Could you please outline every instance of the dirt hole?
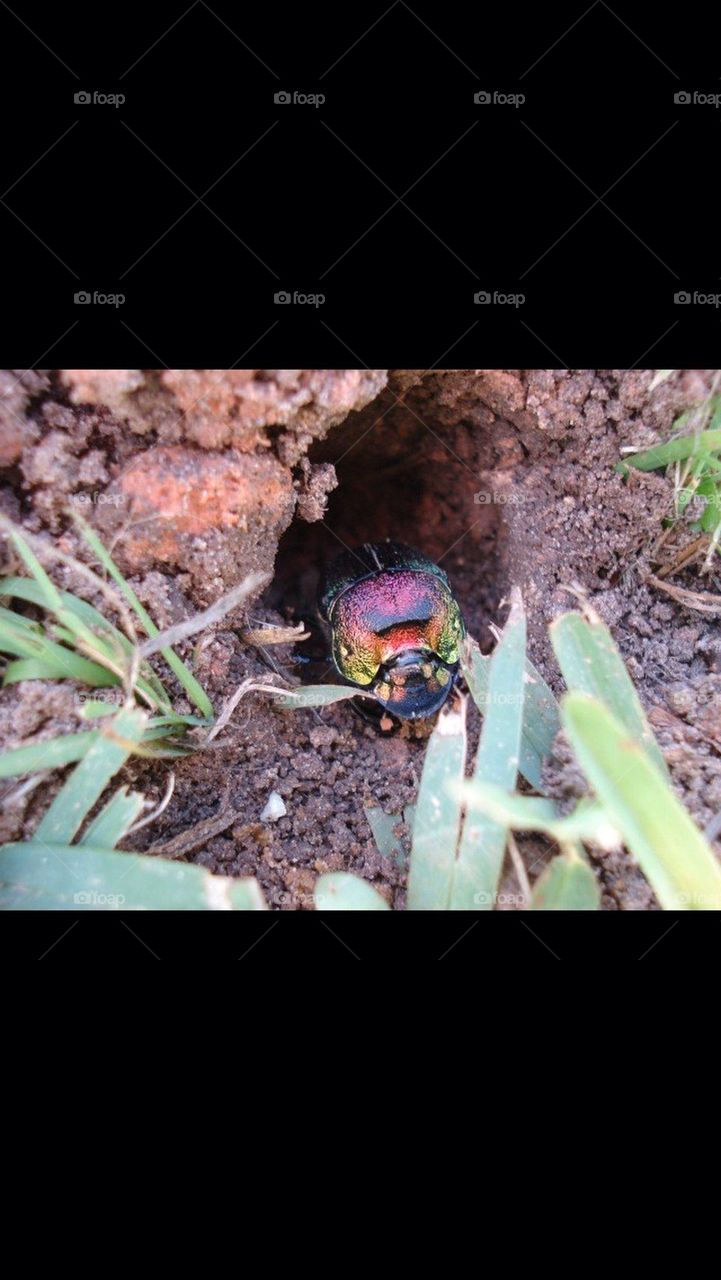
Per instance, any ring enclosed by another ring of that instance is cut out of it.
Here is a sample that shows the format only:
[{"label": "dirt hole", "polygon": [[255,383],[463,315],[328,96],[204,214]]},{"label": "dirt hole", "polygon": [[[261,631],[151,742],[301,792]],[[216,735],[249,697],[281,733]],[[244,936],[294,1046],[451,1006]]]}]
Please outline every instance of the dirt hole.
[{"label": "dirt hole", "polygon": [[319,578],[324,566],[345,548],[389,538],[417,547],[441,564],[448,574],[471,633],[487,647],[491,640],[486,623],[498,616],[500,602],[507,590],[507,518],[510,508],[494,499],[489,433],[444,427],[426,409],[422,419],[402,406],[383,416],[382,397],[373,413],[355,414],[309,452],[312,465],[333,463],[339,486],[331,493],[324,520],[309,524],[296,519],[281,539],[276,562],[276,575],[264,603],[291,618],[309,619],[315,607]]}]

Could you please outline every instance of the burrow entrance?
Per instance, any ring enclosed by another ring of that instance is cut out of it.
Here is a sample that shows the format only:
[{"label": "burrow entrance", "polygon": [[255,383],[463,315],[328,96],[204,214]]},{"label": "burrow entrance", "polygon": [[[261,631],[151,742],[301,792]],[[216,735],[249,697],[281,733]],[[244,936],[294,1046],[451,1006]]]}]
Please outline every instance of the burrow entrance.
[{"label": "burrow entrance", "polygon": [[480,430],[476,424],[460,422],[452,426],[437,421],[431,401],[422,406],[395,404],[383,394],[363,412],[354,414],[309,451],[310,465],[333,463],[338,479],[323,519],[311,524],[296,519],[280,540],[274,581],[264,603],[289,618],[311,618],[322,568],[345,548],[389,538],[413,545],[441,564],[447,572],[470,631],[485,648],[492,643],[487,621],[498,618],[500,603],[508,588],[508,516],[511,508],[500,501],[493,473],[493,426]]}]

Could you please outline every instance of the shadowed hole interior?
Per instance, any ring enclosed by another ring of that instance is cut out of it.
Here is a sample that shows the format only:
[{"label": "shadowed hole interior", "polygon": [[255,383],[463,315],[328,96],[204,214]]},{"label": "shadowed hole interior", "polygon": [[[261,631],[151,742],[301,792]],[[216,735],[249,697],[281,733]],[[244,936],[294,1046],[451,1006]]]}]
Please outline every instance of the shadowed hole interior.
[{"label": "shadowed hole interior", "polygon": [[313,619],[320,575],[325,564],[346,548],[387,538],[404,542],[425,552],[446,570],[468,626],[485,649],[492,643],[487,622],[498,619],[499,603],[506,591],[507,570],[505,553],[507,508],[491,500],[488,471],[492,450],[490,430],[462,422],[451,428],[435,423],[426,404],[422,420],[402,404],[384,413],[383,395],[361,414],[353,414],[309,451],[311,464],[334,463],[339,485],[330,495],[324,520],[310,524],[296,519],[280,541],[274,581],[266,594],[265,604],[292,618]]}]

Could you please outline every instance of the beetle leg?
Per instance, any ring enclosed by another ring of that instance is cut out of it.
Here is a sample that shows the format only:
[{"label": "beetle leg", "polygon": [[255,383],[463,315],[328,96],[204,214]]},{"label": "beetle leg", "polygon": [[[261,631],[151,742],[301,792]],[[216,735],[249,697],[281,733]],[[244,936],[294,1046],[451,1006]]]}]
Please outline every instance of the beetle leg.
[{"label": "beetle leg", "polygon": [[313,655],[292,653],[288,656],[287,660],[291,665],[302,666],[309,664],[319,664],[332,665],[333,662],[332,655],[328,654]]}]

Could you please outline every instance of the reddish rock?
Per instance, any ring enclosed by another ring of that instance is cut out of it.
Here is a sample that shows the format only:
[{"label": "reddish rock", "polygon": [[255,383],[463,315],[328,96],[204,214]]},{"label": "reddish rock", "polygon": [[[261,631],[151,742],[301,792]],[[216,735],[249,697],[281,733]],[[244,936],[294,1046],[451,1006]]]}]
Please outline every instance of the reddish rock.
[{"label": "reddish rock", "polygon": [[269,426],[286,426],[295,434],[295,441],[284,438],[283,461],[293,466],[305,452],[310,442],[323,436],[351,410],[363,407],[386,383],[386,371],[344,370],[166,370],[160,376],[161,384],[171,391],[184,420],[184,437],[206,449],[231,445],[243,451],[270,444],[262,429]]},{"label": "reddish rock", "polygon": [[127,405],[126,396],[144,386],[145,378],[142,370],[61,370],[61,379],[68,389],[70,400],[75,404],[94,404],[105,403],[108,407],[123,409]]},{"label": "reddish rock", "polygon": [[287,466],[296,466],[314,439],[320,439],[352,410],[362,409],[386,385],[387,373],[383,370],[188,370],[61,370],[60,375],[74,404],[106,406],[127,422],[133,434],[155,433],[158,442],[172,444],[186,441],[206,449],[232,447],[242,452],[269,449],[274,442],[265,429],[272,426],[286,428],[277,441],[278,455]]},{"label": "reddish rock", "polygon": [[34,423],[26,419],[25,412],[30,396],[39,392],[47,387],[47,375],[38,371],[23,371],[3,370],[0,374],[0,468],[12,466],[18,461],[24,448],[36,438],[38,433]]},{"label": "reddish rock", "polygon": [[114,556],[129,571],[145,570],[163,563],[190,572],[199,595],[210,600],[242,579],[252,569],[271,570],[276,541],[290,522],[296,502],[290,474],[271,455],[249,456],[231,450],[219,455],[180,446],[159,446],[143,452],[109,487],[104,504],[96,509],[96,523],[105,536],[115,537]]}]

